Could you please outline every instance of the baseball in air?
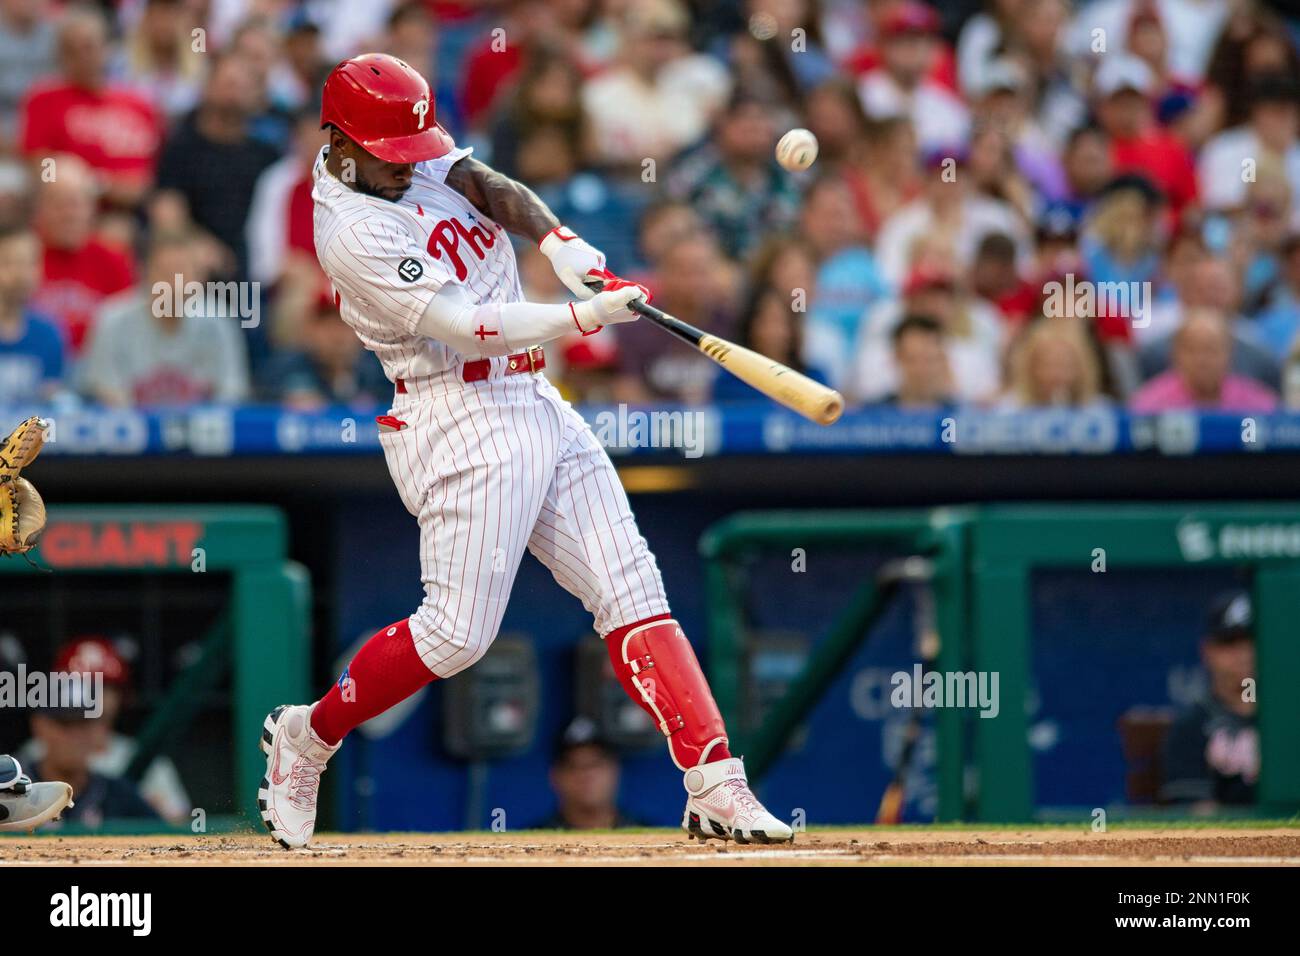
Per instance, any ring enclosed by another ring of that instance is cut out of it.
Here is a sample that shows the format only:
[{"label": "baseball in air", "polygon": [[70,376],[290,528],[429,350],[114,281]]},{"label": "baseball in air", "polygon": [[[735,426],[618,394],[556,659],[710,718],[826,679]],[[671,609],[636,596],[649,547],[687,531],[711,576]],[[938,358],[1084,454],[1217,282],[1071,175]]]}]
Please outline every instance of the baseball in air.
[{"label": "baseball in air", "polygon": [[776,147],[776,158],[779,164],[788,171],[795,172],[806,170],[813,164],[818,154],[818,142],[813,132],[803,128],[797,128],[789,131],[782,136]]}]

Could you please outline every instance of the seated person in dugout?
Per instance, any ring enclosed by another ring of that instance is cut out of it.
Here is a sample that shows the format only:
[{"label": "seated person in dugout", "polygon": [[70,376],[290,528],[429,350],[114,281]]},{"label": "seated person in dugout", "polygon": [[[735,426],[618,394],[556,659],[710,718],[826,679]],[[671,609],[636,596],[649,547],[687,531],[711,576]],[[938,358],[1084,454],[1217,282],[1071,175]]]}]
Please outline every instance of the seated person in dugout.
[{"label": "seated person in dugout", "polygon": [[1164,782],[1160,790],[1161,802],[1187,804],[1192,813],[1210,814],[1225,806],[1249,806],[1255,802],[1255,789],[1260,767],[1259,740],[1256,725],[1255,679],[1256,669],[1252,599],[1248,592],[1240,590],[1220,595],[1212,606],[1207,632],[1200,642],[1201,657],[1210,681],[1205,695],[1178,714],[1165,741]]}]

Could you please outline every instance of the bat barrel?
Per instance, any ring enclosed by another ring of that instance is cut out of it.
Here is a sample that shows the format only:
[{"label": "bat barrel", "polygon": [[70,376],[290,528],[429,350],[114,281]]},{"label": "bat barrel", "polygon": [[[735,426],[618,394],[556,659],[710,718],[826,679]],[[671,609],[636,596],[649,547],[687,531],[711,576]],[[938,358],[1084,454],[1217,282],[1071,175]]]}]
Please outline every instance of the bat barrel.
[{"label": "bat barrel", "polygon": [[838,392],[758,353],[707,333],[644,302],[633,301],[628,308],[696,348],[709,358],[757,390],[813,421],[823,425],[830,425],[840,417],[844,409],[844,399]]}]

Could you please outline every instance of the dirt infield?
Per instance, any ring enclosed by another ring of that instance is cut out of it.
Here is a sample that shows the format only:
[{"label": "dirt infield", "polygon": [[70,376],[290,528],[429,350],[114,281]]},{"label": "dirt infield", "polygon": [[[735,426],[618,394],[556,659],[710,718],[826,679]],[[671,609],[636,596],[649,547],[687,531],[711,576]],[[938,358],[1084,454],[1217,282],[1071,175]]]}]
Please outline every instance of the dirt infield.
[{"label": "dirt infield", "polygon": [[1125,828],[1099,834],[1077,828],[980,829],[868,828],[815,830],[799,834],[793,846],[762,847],[689,841],[676,830],[648,830],[582,834],[534,831],[494,834],[321,834],[312,849],[286,852],[260,833],[200,836],[0,838],[0,865],[377,865],[439,866],[454,865],[974,865],[1169,865],[1300,865],[1300,829]]}]

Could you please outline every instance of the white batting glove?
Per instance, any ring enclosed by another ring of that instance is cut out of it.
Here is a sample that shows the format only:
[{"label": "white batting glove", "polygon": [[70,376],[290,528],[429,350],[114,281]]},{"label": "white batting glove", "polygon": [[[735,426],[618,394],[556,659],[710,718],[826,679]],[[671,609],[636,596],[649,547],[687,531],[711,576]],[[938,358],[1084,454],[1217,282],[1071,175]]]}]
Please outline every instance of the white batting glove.
[{"label": "white batting glove", "polygon": [[574,295],[583,300],[591,299],[596,292],[584,283],[590,272],[602,272],[605,268],[606,260],[604,254],[587,243],[566,227],[560,226],[546,234],[539,245],[540,251],[548,257],[557,276]]},{"label": "white batting glove", "polygon": [[614,290],[597,293],[587,301],[569,304],[576,326],[585,335],[592,334],[607,324],[618,324],[636,320],[640,316],[628,308],[631,302],[645,299],[645,291],[634,284]]}]

